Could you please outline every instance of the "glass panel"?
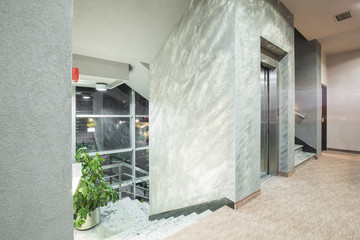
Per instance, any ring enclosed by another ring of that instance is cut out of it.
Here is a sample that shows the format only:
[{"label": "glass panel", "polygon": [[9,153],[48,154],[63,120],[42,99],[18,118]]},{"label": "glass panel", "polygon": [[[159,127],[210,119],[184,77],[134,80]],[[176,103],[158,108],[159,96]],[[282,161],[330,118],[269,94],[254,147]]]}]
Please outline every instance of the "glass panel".
[{"label": "glass panel", "polygon": [[148,199],[141,196],[149,197],[149,184],[146,182],[143,182],[135,184],[140,187],[138,188],[136,188],[136,194],[139,195],[135,197],[140,200],[145,201],[146,199]]},{"label": "glass panel", "polygon": [[132,171],[129,167],[123,166],[121,168],[121,174],[122,172],[121,179],[123,181],[131,180],[132,179],[131,175],[132,177]]},{"label": "glass panel", "polygon": [[125,153],[120,153],[108,155],[100,155],[100,157],[104,159],[104,162],[102,164],[103,166],[108,165],[114,164],[122,162],[125,162],[131,164],[131,152],[123,152]]},{"label": "glass panel", "polygon": [[147,100],[139,94],[137,93],[135,94],[136,106],[136,111],[135,111],[137,115],[149,115],[149,107],[148,100]]},{"label": "glass panel", "polygon": [[104,170],[104,175],[105,181],[110,183],[112,185],[118,185],[119,183],[119,167],[113,167],[115,168],[105,169]]},{"label": "glass panel", "polygon": [[143,177],[148,176],[148,175],[138,171],[136,171],[136,177],[139,178]]},{"label": "glass panel", "polygon": [[[149,171],[149,150],[147,149],[145,150],[140,150],[136,151],[136,167],[140,168],[146,171]],[[139,176],[141,175],[139,172]],[[138,177],[138,174],[137,175]]]},{"label": "glass panel", "polygon": [[[127,192],[122,192],[121,195],[122,198],[129,197],[132,199],[133,199],[133,194],[125,193]],[[133,192],[133,187],[131,186],[125,186],[124,188],[123,186],[121,190],[124,190],[129,192]]]},{"label": "glass panel", "polygon": [[136,133],[136,147],[141,147],[150,145],[149,144],[149,122],[147,117],[143,117],[139,118],[139,117],[135,119]]},{"label": "glass panel", "polygon": [[123,84],[115,88],[110,89],[104,92],[100,92],[93,88],[77,87],[76,90],[76,114],[85,114],[108,115],[130,115],[131,88],[126,85],[127,84]]},{"label": "glass panel", "polygon": [[88,148],[87,152],[94,152],[110,150],[128,148],[130,147],[130,122],[129,118],[76,118],[76,140],[77,146],[83,145]]}]

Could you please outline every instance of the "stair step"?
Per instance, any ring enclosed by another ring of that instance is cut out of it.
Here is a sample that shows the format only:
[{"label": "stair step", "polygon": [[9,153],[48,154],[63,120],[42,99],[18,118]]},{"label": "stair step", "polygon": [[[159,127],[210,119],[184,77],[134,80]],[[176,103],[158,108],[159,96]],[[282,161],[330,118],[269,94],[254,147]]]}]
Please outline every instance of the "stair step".
[{"label": "stair step", "polygon": [[302,151],[303,145],[299,145],[295,144],[295,148],[294,149],[295,153],[299,151]]},{"label": "stair step", "polygon": [[296,151],[294,158],[295,156],[295,167],[297,167],[314,158],[317,155],[314,153],[312,153],[301,151],[297,152]]},{"label": "stair step", "polygon": [[122,239],[133,240],[137,239],[142,240],[159,239],[163,239],[192,224],[212,213],[210,210],[205,211],[200,214],[192,213],[186,216],[182,215],[175,217],[164,218],[159,220],[150,221],[148,220],[150,207],[147,202],[141,202],[136,199],[134,200],[128,197],[126,197],[114,203],[109,202],[107,206],[101,207],[101,220],[100,224],[93,228],[86,231],[82,231],[74,230],[74,240],[81,240],[91,239],[102,240],[118,240]]}]

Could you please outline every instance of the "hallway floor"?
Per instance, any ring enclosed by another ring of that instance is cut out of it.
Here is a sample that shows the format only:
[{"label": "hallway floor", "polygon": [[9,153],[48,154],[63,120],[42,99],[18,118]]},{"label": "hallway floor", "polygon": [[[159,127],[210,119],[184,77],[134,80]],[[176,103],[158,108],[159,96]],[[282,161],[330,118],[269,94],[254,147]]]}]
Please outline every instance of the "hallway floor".
[{"label": "hallway floor", "polygon": [[229,208],[224,207],[196,223],[180,231],[168,239],[174,240],[185,239],[217,239],[318,239],[360,239],[360,155],[330,151],[322,152],[318,160],[312,160],[299,169],[289,178],[279,177],[272,177],[261,183],[261,195],[236,211]]}]

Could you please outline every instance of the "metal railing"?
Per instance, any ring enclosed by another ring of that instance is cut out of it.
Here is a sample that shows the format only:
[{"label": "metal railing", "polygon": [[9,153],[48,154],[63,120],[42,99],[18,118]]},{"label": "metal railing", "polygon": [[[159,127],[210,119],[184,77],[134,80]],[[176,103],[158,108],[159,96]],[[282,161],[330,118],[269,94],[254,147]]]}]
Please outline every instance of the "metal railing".
[{"label": "metal railing", "polygon": [[[149,189],[148,185],[149,179],[149,172],[145,170],[125,162],[120,162],[118,163],[101,166],[105,170],[107,169],[118,168],[118,174],[114,174],[107,176],[103,177],[106,178],[114,178],[118,177],[118,184],[116,184],[112,185],[113,189],[119,189],[119,199],[123,198],[122,197],[122,193],[126,193],[132,195],[134,199],[135,198],[139,197],[145,199],[149,199],[149,196],[146,195],[146,193],[149,193]],[[138,172],[142,174],[144,174],[144,176],[138,177],[131,174],[125,173],[122,172],[122,167],[126,167],[130,169],[132,173],[133,172]],[[123,175],[130,177],[130,179],[128,180],[123,181],[122,178]],[[132,186],[132,191],[129,191],[121,188],[128,187],[128,186]],[[144,182],[147,187],[137,185],[139,184],[143,184]],[[138,193],[137,189],[141,190],[144,194]]]}]

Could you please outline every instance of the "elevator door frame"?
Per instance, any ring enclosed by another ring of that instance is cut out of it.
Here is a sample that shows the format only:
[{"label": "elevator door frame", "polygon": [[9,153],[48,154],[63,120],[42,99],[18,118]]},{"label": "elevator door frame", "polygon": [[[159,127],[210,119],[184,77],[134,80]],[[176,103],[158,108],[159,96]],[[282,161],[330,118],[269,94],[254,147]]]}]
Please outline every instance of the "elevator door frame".
[{"label": "elevator door frame", "polygon": [[[279,112],[278,89],[278,72],[277,74],[278,66],[278,61],[269,56],[262,53],[261,56],[261,74],[262,72],[262,68],[268,69],[268,73],[269,82],[268,80],[269,88],[269,96],[268,100],[269,112],[268,118],[269,130],[267,148],[268,148],[267,173],[269,175],[276,176],[278,171],[279,159],[279,153],[278,155],[279,147]],[[261,149],[261,143],[260,145],[260,151]]]}]

